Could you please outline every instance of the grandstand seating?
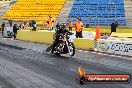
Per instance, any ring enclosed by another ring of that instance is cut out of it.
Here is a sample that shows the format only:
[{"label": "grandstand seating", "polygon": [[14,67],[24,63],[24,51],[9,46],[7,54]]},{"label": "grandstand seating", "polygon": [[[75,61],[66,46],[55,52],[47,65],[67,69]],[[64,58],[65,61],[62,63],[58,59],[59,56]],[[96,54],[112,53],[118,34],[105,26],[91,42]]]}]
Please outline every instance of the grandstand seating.
[{"label": "grandstand seating", "polygon": [[76,17],[80,17],[82,20],[84,24],[94,25],[98,24],[103,25],[109,25],[111,24],[113,20],[118,20],[119,24],[122,25],[126,25],[126,22],[124,8],[124,1],[122,0],[75,0],[74,4],[73,5],[72,9],[69,15],[70,18],[66,21],[69,22],[67,21],[72,21],[74,23],[76,21]]},{"label": "grandstand seating", "polygon": [[3,19],[1,17],[9,8],[7,7],[11,7],[10,6],[13,1],[13,0],[8,1],[10,0],[0,0],[0,24],[4,23],[3,22]]},{"label": "grandstand seating", "polygon": [[3,8],[4,7],[8,6],[11,1],[0,1],[0,12]]},{"label": "grandstand seating", "polygon": [[125,10],[126,21],[127,27],[131,27],[132,29],[132,0],[124,0]]},{"label": "grandstand seating", "polygon": [[38,24],[44,24],[48,18],[49,15],[51,15],[55,21],[56,17],[57,16],[58,16],[66,0],[18,0],[18,2],[14,4],[14,5],[10,10],[6,12],[3,16],[4,19],[10,19],[18,21],[23,21],[36,20]]}]

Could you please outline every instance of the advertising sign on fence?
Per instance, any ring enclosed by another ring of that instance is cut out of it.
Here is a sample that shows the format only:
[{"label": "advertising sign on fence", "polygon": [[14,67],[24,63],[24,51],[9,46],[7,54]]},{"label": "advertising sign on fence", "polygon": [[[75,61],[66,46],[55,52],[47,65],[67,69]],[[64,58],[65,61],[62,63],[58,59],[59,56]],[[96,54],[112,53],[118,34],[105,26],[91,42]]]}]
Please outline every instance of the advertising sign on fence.
[{"label": "advertising sign on fence", "polygon": [[110,53],[123,55],[132,56],[132,41],[107,41],[99,40],[98,43],[98,51],[101,52],[105,52]]}]

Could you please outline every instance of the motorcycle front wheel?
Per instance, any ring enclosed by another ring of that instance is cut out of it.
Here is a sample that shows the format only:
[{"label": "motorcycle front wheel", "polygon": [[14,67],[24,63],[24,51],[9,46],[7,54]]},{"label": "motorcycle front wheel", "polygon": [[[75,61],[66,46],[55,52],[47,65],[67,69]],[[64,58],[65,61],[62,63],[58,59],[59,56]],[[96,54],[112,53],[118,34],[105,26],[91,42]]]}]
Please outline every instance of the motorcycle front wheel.
[{"label": "motorcycle front wheel", "polygon": [[70,56],[74,56],[75,52],[75,47],[73,43],[71,42],[69,45],[69,54]]}]

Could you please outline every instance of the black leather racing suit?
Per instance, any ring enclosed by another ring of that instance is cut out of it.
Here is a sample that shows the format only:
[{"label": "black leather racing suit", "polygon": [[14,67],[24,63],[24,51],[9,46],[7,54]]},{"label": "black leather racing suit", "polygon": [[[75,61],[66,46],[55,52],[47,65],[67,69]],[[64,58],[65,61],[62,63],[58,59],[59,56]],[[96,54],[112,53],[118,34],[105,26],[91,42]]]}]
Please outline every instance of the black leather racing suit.
[{"label": "black leather racing suit", "polygon": [[64,34],[67,33],[72,34],[72,33],[65,29],[59,29],[61,30],[57,30],[55,34],[55,39],[53,45],[51,54],[52,52],[52,55],[54,51],[55,49],[55,48],[59,42],[60,34]]}]

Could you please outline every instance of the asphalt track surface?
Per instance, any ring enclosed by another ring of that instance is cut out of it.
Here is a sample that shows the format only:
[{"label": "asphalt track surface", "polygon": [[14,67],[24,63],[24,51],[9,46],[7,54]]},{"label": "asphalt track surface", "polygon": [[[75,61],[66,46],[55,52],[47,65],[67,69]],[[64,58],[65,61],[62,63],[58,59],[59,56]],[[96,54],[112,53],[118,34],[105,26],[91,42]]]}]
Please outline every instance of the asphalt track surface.
[{"label": "asphalt track surface", "polygon": [[[0,88],[132,88],[132,83],[128,84],[93,84],[79,85],[76,81],[76,76],[75,74],[76,70],[80,65],[85,68],[88,74],[128,74],[132,75],[132,61],[130,60],[120,58],[116,57],[106,56],[101,55],[88,52],[89,53],[80,52],[76,51],[76,55],[72,58],[67,56],[55,56],[48,53],[42,53],[37,51],[29,50],[28,50],[24,48],[18,48],[12,47],[5,45],[1,45],[0,43]],[[104,64],[103,60],[112,65],[104,65],[103,62]],[[117,64],[118,62],[118,67],[114,66],[114,64]],[[120,64],[122,68],[118,68],[119,66]],[[98,61],[98,63],[94,63]],[[128,68],[124,67],[127,66]]]},{"label": "asphalt track surface", "polygon": [[[112,74],[110,73],[119,74],[125,74],[127,73],[132,74],[131,72],[126,72],[121,69],[118,70],[114,68],[105,67],[105,66],[86,61],[85,62],[83,61],[85,58],[82,60],[78,58],[73,58],[67,57],[61,56],[63,57],[54,56],[50,54],[37,52],[23,49],[21,48],[14,48],[5,46],[1,45],[3,46],[0,46],[0,78],[1,76],[0,81],[1,86],[4,86],[1,88],[107,88],[131,88],[132,86],[131,84],[89,84],[82,86],[78,85],[75,79],[75,72],[79,65],[83,66],[86,69],[89,74],[93,73],[96,74]],[[100,58],[101,56],[97,57]]]}]

